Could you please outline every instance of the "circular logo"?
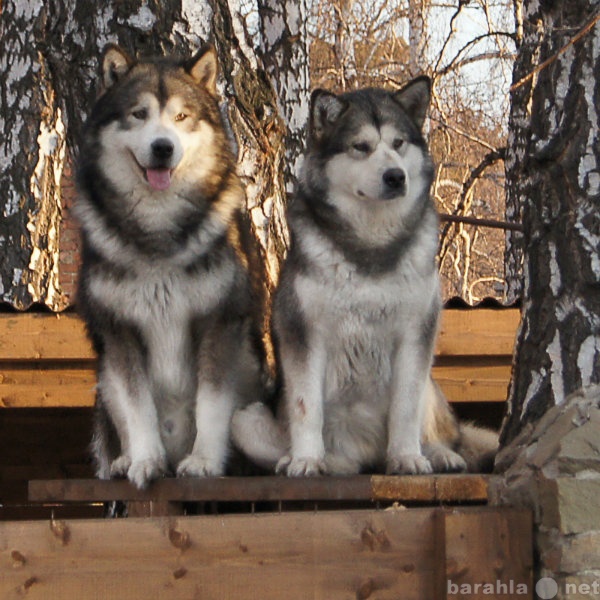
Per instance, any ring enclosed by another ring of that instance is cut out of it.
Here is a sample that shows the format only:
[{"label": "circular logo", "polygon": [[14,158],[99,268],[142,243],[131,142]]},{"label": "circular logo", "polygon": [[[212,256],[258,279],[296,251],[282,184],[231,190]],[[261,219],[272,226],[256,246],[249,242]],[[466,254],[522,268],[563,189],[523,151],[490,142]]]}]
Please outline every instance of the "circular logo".
[{"label": "circular logo", "polygon": [[539,580],[536,584],[535,589],[537,596],[542,600],[549,600],[556,597],[558,590],[558,586],[555,580],[549,577],[544,577]]}]

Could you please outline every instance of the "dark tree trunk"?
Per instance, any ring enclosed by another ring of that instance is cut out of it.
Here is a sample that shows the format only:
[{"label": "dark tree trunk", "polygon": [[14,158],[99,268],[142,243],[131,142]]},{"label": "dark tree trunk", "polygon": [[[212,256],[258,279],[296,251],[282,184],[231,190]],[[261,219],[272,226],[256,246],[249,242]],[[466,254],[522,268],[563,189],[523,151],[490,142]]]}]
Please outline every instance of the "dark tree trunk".
[{"label": "dark tree trunk", "polygon": [[248,186],[248,211],[264,271],[265,288],[270,290],[275,283],[286,240],[283,213],[285,193],[281,168],[285,128],[278,115],[275,94],[261,66],[246,42],[239,18],[239,3],[235,0],[208,0],[184,3],[171,0],[122,0],[96,4],[83,0],[5,0],[0,6],[0,207],[2,214],[0,225],[0,299],[21,310],[40,302],[55,310],[63,309],[65,301],[60,289],[59,256],[59,235],[61,212],[61,177],[65,166],[76,157],[82,123],[94,99],[100,52],[107,42],[116,42],[137,56],[170,53],[188,55],[206,41],[215,41],[221,62],[224,103],[239,150],[239,169]]},{"label": "dark tree trunk", "polygon": [[[511,98],[511,109],[509,119],[508,145],[510,149],[505,162],[506,176],[506,193],[505,216],[507,223],[522,223],[523,198],[522,181],[517,173],[518,169],[514,162],[517,156],[523,156],[529,143],[531,120],[531,100],[532,86],[525,85],[513,90]],[[512,304],[521,299],[522,292],[523,260],[523,235],[519,232],[508,230],[505,237],[505,257],[504,261],[506,286],[505,299],[506,304]],[[514,0],[514,10],[516,29],[516,44],[519,57],[513,68],[513,83],[518,82],[534,68],[540,48],[534,43],[523,46],[523,0]]]},{"label": "dark tree trunk", "polygon": [[[524,230],[523,318],[518,337],[509,402],[509,413],[503,429],[503,443],[509,442],[526,423],[536,421],[548,408],[563,402],[572,391],[600,382],[600,29],[597,24],[561,51],[594,18],[598,4],[589,0],[541,3],[533,0],[525,0],[523,38],[515,70],[517,87],[514,92],[511,118],[512,138],[507,173],[513,203],[520,206]],[[528,80],[521,79],[551,57],[556,58]]]}]

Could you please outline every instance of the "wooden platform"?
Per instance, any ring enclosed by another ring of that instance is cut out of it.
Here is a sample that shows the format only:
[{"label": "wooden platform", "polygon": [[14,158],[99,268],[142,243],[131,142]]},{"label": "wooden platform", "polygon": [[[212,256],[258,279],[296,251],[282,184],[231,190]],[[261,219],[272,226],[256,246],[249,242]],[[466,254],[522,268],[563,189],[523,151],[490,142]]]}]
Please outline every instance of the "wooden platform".
[{"label": "wooden platform", "polygon": [[[95,356],[86,337],[83,324],[75,314],[23,313],[2,313],[0,317],[0,408],[71,407],[92,407],[94,400],[95,372]],[[452,402],[502,402],[506,399],[516,330],[519,320],[519,311],[515,309],[474,309],[462,310],[444,310],[437,347],[434,377]]]},{"label": "wooden platform", "polygon": [[[438,600],[465,598],[455,591],[470,585],[468,598],[532,598],[532,522],[530,512],[483,507],[470,508],[415,508],[409,509],[330,511],[132,519],[10,522],[0,524],[0,597],[4,600],[146,600],[150,598],[220,600],[339,600]],[[483,583],[528,590],[529,594],[503,593],[500,597],[483,592]]]}]

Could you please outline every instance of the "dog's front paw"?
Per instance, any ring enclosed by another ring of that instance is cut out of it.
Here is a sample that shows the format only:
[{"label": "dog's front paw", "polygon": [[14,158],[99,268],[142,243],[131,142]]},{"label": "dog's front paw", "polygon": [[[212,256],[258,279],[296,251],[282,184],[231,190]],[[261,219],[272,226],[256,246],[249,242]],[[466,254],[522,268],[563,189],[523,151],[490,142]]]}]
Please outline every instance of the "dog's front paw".
[{"label": "dog's front paw", "polygon": [[126,477],[129,469],[131,465],[131,458],[126,455],[121,455],[114,460],[113,460],[110,466],[110,478],[119,478]]},{"label": "dog's front paw", "polygon": [[433,471],[432,466],[428,459],[425,456],[417,454],[406,454],[393,458],[388,458],[386,470],[388,474],[431,474]]},{"label": "dog's front paw", "polygon": [[453,473],[465,472],[467,469],[467,465],[463,457],[442,444],[433,444],[424,448],[424,452],[431,464],[434,472],[441,473]]},{"label": "dog's front paw", "polygon": [[224,467],[221,461],[208,458],[200,455],[190,454],[180,462],[177,468],[177,477],[202,477],[219,476],[223,475]]},{"label": "dog's front paw", "polygon": [[315,476],[327,473],[324,461],[322,459],[310,457],[301,457],[293,458],[290,456],[285,456],[279,460],[276,469],[276,473],[283,473],[291,477]]},{"label": "dog's front paw", "polygon": [[127,473],[127,479],[140,489],[146,488],[150,482],[165,475],[166,471],[166,462],[164,458],[159,458],[149,457],[144,459],[132,461]]}]

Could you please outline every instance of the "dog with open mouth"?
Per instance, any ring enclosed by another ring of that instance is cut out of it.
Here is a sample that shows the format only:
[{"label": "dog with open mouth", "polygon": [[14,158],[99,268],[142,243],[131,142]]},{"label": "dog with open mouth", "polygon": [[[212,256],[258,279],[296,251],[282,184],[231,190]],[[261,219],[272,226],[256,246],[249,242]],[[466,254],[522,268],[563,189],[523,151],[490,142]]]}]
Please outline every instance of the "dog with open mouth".
[{"label": "dog with open mouth", "polygon": [[86,123],[78,159],[78,199],[76,211],[82,228],[83,256],[77,301],[98,356],[96,416],[92,448],[99,478],[126,477],[141,489],[161,475],[196,476],[222,475],[226,472],[232,411],[260,397],[260,363],[255,336],[254,310],[248,274],[238,248],[244,194],[216,98],[217,63],[214,48],[206,46],[190,59],[161,58],[136,61],[116,45],[108,45],[102,58],[102,91]]}]

